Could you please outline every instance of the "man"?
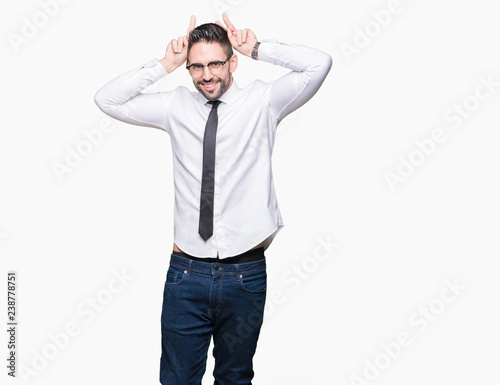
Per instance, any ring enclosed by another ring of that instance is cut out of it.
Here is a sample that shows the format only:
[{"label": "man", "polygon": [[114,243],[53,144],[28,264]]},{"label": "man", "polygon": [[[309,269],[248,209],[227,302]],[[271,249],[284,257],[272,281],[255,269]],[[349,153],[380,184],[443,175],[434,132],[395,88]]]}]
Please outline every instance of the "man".
[{"label": "man", "polygon": [[[175,203],[174,212],[174,243],[166,278],[161,319],[162,335],[162,353],[160,363],[160,382],[164,385],[199,385],[205,372],[208,347],[212,336],[214,340],[215,385],[249,385],[254,375],[252,362],[263,318],[267,282],[264,252],[284,225],[276,198],[271,166],[271,158],[277,126],[282,119],[308,101],[321,86],[332,65],[332,57],[321,51],[301,45],[290,45],[271,40],[259,41],[250,29],[237,30],[224,12],[223,19],[225,26],[219,21],[198,26],[193,15],[186,35],[173,40],[168,44],[164,59],[155,59],[122,74],[104,85],[95,95],[95,102],[104,113],[131,124],[162,129],[170,135],[173,155]],[[238,65],[238,58],[233,48],[242,55],[291,69],[289,73],[270,83],[257,80],[242,89],[238,87],[233,77]],[[166,92],[140,93],[143,89],[177,69],[185,63],[197,92],[181,87]]]}]

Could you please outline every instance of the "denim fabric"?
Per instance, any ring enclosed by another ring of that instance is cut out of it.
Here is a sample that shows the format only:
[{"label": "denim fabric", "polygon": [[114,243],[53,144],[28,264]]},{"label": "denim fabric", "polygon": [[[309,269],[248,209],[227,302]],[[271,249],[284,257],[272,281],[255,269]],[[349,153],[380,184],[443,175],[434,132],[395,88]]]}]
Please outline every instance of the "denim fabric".
[{"label": "denim fabric", "polygon": [[162,352],[160,363],[160,381],[162,385],[200,385],[206,368],[207,353],[212,335],[214,342],[213,355],[215,359],[214,378],[214,385],[250,385],[254,374],[252,360],[255,352],[262,323],[266,296],[267,280],[265,259],[241,264],[226,264],[222,261],[213,263],[196,261],[180,256],[173,251],[166,277],[161,318]]}]

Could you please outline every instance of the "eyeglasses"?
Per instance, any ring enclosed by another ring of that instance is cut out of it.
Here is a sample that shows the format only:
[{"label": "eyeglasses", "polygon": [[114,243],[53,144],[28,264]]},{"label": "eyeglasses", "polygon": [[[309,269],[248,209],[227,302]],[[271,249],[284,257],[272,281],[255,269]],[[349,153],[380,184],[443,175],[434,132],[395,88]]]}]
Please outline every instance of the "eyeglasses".
[{"label": "eyeglasses", "polygon": [[187,66],[186,67],[189,71],[191,75],[199,75],[203,73],[204,71],[204,67],[206,66],[212,74],[217,75],[220,73],[224,65],[230,58],[228,58],[224,61],[214,61],[207,64],[208,65],[198,64],[198,63]]}]

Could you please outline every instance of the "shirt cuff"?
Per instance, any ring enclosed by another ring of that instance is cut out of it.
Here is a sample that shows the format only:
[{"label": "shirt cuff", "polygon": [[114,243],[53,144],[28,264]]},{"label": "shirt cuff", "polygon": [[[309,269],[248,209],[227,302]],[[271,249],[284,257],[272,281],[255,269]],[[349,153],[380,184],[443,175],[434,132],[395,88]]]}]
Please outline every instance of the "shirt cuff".
[{"label": "shirt cuff", "polygon": [[272,53],[273,49],[276,44],[283,44],[274,39],[264,39],[259,46],[258,51],[258,60],[260,60],[268,62],[272,62]]},{"label": "shirt cuff", "polygon": [[156,81],[167,75],[168,73],[164,67],[157,58],[155,58],[150,60],[144,64],[142,70],[147,71],[153,81]]}]

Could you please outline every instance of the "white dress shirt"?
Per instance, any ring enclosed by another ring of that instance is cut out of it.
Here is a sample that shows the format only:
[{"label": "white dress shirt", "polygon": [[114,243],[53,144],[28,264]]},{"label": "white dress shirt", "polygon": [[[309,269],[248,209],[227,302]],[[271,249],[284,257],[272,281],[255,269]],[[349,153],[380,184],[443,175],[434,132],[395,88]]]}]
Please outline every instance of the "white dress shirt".
[{"label": "white dress shirt", "polygon": [[238,88],[233,75],[233,84],[219,99],[216,147],[214,198],[214,220],[213,235],[205,241],[198,233],[200,204],[204,129],[211,109],[207,99],[200,93],[181,86],[167,92],[141,93],[142,90],[168,74],[157,58],[121,74],[98,90],[94,99],[98,107],[106,114],[121,121],[136,125],[162,129],[170,135],[172,149],[174,173],[174,242],[184,252],[199,257],[215,257],[224,258],[240,254],[263,242],[265,250],[284,225],[278,204],[274,186],[271,158],[278,124],[286,116],[308,101],[321,86],[332,65],[332,58],[325,52],[301,45],[284,44],[273,40],[262,40],[258,50],[258,59],[292,70],[278,79],[268,83],[256,80],[244,88]]}]

